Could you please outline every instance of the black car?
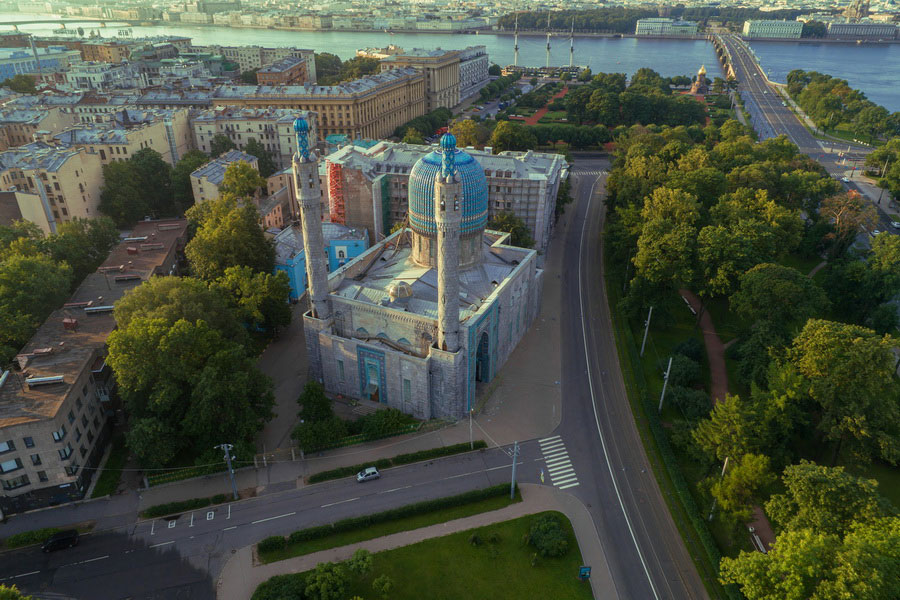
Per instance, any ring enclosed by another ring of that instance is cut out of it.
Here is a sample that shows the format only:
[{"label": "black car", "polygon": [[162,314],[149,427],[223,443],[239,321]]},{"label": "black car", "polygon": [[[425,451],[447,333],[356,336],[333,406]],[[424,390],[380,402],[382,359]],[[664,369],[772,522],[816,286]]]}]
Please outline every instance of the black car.
[{"label": "black car", "polygon": [[41,547],[41,550],[46,553],[65,548],[73,547],[77,545],[79,540],[79,533],[75,530],[66,530],[53,535],[44,542]]}]

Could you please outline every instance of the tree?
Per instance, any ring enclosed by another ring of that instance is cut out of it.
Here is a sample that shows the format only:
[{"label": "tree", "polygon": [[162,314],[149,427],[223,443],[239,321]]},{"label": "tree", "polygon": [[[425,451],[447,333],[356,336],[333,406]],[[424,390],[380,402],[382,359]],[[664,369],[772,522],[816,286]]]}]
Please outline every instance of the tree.
[{"label": "tree", "polygon": [[535,547],[540,555],[544,557],[558,557],[566,554],[569,546],[568,536],[558,516],[554,514],[547,514],[536,519],[532,524],[529,530],[528,539],[529,543]]},{"label": "tree", "polygon": [[7,586],[4,584],[0,584],[0,600],[32,600],[32,596],[27,596],[20,592],[15,585]]},{"label": "tree", "polygon": [[9,88],[11,91],[23,94],[35,94],[37,91],[34,78],[25,74],[18,74],[10,78],[5,79],[0,85],[1,86]]},{"label": "tree", "polygon": [[319,563],[306,579],[305,597],[310,600],[344,600],[348,583],[348,575],[343,565],[334,563]]},{"label": "tree", "polygon": [[408,144],[416,144],[421,145],[425,144],[424,138],[422,133],[418,130],[414,128],[410,127],[405,130],[404,136],[401,141]]},{"label": "tree", "polygon": [[827,198],[821,203],[819,210],[820,217],[831,222],[835,230],[834,241],[831,253],[832,257],[840,256],[851,245],[857,234],[863,231],[871,231],[876,225],[878,221],[877,211],[871,203],[865,200],[854,190],[850,190],[845,194],[841,194]]},{"label": "tree", "polygon": [[340,58],[336,55],[331,53],[324,52],[314,54],[315,61],[316,72],[319,83],[325,85],[324,81],[331,77],[336,76],[340,73],[342,62]]},{"label": "tree", "polygon": [[828,299],[821,287],[808,277],[793,268],[771,263],[762,263],[753,267],[739,277],[739,289],[730,297],[730,306],[740,316],[748,321],[767,320],[773,323],[777,330],[804,323],[808,318],[820,315],[829,307]]},{"label": "tree", "polygon": [[383,574],[375,579],[372,583],[373,590],[384,598],[388,598],[390,593],[394,586],[393,580],[388,576]]},{"label": "tree", "polygon": [[185,446],[186,441],[179,434],[177,428],[156,417],[146,417],[142,418],[130,418],[129,429],[126,435],[126,444],[129,450],[135,454],[141,464],[149,468],[161,468],[170,463]]},{"label": "tree", "polygon": [[301,419],[306,422],[324,421],[334,416],[331,400],[326,396],[324,386],[317,381],[311,380],[306,383],[302,392],[297,401],[301,408],[299,415]]},{"label": "tree", "polygon": [[222,183],[219,187],[219,191],[221,195],[229,195],[235,198],[247,199],[251,198],[256,194],[258,190],[265,190],[267,185],[266,181],[256,169],[244,160],[239,160],[229,164],[225,171]]},{"label": "tree", "polygon": [[850,442],[852,456],[857,460],[866,462],[877,456],[894,465],[900,456],[900,395],[894,377],[894,359],[891,349],[894,342],[887,336],[882,337],[863,327],[823,320],[810,319],[796,338],[788,352],[788,360],[808,382],[809,395],[820,406],[821,414],[817,427],[827,441],[836,442],[835,461],[844,442]]},{"label": "tree", "polygon": [[172,167],[164,161],[159,153],[149,148],[143,148],[134,154],[128,161],[134,168],[134,175],[145,194],[150,214],[156,217],[173,216],[178,215],[173,199],[173,192],[171,175]]},{"label": "tree", "polygon": [[76,218],[59,224],[56,233],[44,239],[40,245],[55,261],[68,263],[73,272],[73,283],[79,283],[90,273],[94,272],[106,258],[111,250],[119,241],[119,234],[113,221],[107,217],[98,217],[93,219]]},{"label": "tree", "polygon": [[636,274],[644,278],[652,285],[667,289],[675,289],[692,281],[694,277],[694,273],[697,233],[695,224],[699,217],[698,205],[694,197],[680,190],[673,190],[666,188],[658,188],[645,200],[641,215],[643,222],[637,244],[637,251],[633,260],[635,266]]},{"label": "tree", "polygon": [[307,452],[319,450],[330,447],[347,435],[347,427],[345,422],[337,416],[332,416],[323,420],[301,423],[293,430],[292,437],[297,441],[300,448]]},{"label": "tree", "polygon": [[752,454],[745,454],[732,461],[721,478],[715,475],[710,487],[711,494],[716,500],[721,509],[727,513],[735,520],[741,522],[748,521],[752,515],[751,507],[753,502],[759,501],[758,491],[774,482],[775,477],[769,470],[769,459],[766,455]]},{"label": "tree", "polygon": [[498,77],[502,75],[502,70],[500,66],[492,62],[488,70],[488,75],[494,77]]},{"label": "tree", "polygon": [[827,467],[803,460],[798,464],[785,467],[782,479],[786,489],[785,493],[773,495],[766,505],[766,513],[785,530],[812,529],[819,532],[841,536],[850,531],[856,521],[871,521],[880,517],[891,516],[896,512],[888,500],[877,493],[878,481],[852,476],[842,467]]},{"label": "tree", "polygon": [[472,147],[481,146],[488,138],[488,132],[483,126],[470,119],[456,121],[450,128],[450,132],[456,137],[458,146],[461,147],[474,146]]},{"label": "tree", "polygon": [[506,121],[501,121],[495,127],[490,138],[490,144],[493,148],[494,153],[511,150],[525,151],[530,149],[534,149],[537,145],[537,140],[533,134],[526,128],[519,124]]},{"label": "tree", "polygon": [[367,575],[371,570],[374,562],[374,558],[368,550],[360,548],[355,551],[351,558],[344,562],[345,563],[350,572],[357,576],[361,577]]},{"label": "tree", "polygon": [[291,311],[288,303],[290,286],[287,274],[282,271],[275,273],[255,272],[248,266],[227,267],[223,276],[213,284],[230,296],[235,304],[240,320],[253,328],[274,331],[289,325],[291,318]]},{"label": "tree", "polygon": [[724,400],[715,404],[709,418],[699,422],[692,435],[698,446],[710,456],[722,461],[728,458],[735,460],[746,454],[754,453],[760,451],[759,420],[756,408],[752,403],[735,396],[728,395]]},{"label": "tree", "polygon": [[102,213],[110,217],[120,227],[130,227],[137,221],[150,213],[150,207],[146,192],[141,187],[140,181],[136,178],[132,164],[128,161],[117,161],[102,166],[103,184],[100,194],[100,201],[99,208]]},{"label": "tree", "polygon": [[241,83],[248,85],[257,85],[257,73],[259,69],[251,69],[246,71],[242,71],[239,76]]},{"label": "tree", "polygon": [[259,175],[263,178],[267,178],[277,170],[271,154],[256,138],[249,138],[244,147],[244,152],[257,158]]},{"label": "tree", "polygon": [[210,140],[210,155],[212,158],[216,158],[228,151],[231,150],[237,149],[236,144],[228,137],[223,134],[217,134]]},{"label": "tree", "polygon": [[171,177],[172,181],[173,201],[176,210],[176,214],[183,214],[185,210],[194,204],[193,192],[190,178],[190,174],[206,163],[209,159],[208,155],[198,150],[191,150],[183,155],[172,170]]},{"label": "tree", "polygon": [[187,212],[188,219],[198,224],[196,235],[186,246],[185,252],[194,272],[208,282],[223,276],[229,266],[246,266],[256,271],[271,272],[274,267],[274,250],[259,225],[258,211],[250,204],[239,205],[232,197],[224,196],[193,207]]},{"label": "tree", "polygon": [[511,245],[525,248],[529,248],[534,245],[534,241],[531,237],[530,232],[524,221],[513,213],[508,211],[502,211],[495,214],[488,224],[488,228],[500,231],[511,233],[510,242]]}]

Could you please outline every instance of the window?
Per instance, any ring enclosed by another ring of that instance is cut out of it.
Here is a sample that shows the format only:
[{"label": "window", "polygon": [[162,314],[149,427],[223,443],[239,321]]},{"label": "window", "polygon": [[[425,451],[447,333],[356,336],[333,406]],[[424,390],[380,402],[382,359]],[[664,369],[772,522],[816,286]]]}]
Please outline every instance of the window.
[{"label": "window", "polygon": [[70,410],[67,416],[68,421],[70,424],[74,423],[75,419],[74,413]]},{"label": "window", "polygon": [[66,447],[58,450],[58,453],[61,460],[66,460],[72,455],[73,451],[71,444],[67,444]]},{"label": "window", "polygon": [[61,190],[60,186],[58,182],[54,182],[54,188],[56,191],[60,191]]},{"label": "window", "polygon": [[72,465],[66,466],[64,470],[65,470],[66,475],[71,476],[72,476],[76,475],[79,469],[79,467],[76,463]]},{"label": "window", "polygon": [[33,448],[35,445],[32,437],[24,437],[23,440],[24,443],[26,448]]},{"label": "window", "polygon": [[40,482],[46,482],[49,480],[45,471],[38,471],[37,474]]},{"label": "window", "polygon": [[344,364],[343,360],[338,360],[337,362],[338,366],[338,369],[339,379],[342,382],[345,382]]},{"label": "window", "polygon": [[14,471],[22,468],[22,464],[20,459],[16,458],[0,463],[0,473],[6,473]]},{"label": "window", "polygon": [[30,457],[32,461],[32,464],[36,466],[41,464],[41,459],[39,454],[32,454]]},{"label": "window", "polygon": [[27,475],[23,475],[14,479],[6,480],[2,480],[3,488],[7,490],[11,490],[25,486],[31,484]]},{"label": "window", "polygon": [[5,442],[0,442],[0,454],[8,452],[14,451],[15,449],[14,443],[10,440]]},{"label": "window", "polygon": [[404,378],[403,381],[403,402],[407,403],[411,402],[411,380]]}]

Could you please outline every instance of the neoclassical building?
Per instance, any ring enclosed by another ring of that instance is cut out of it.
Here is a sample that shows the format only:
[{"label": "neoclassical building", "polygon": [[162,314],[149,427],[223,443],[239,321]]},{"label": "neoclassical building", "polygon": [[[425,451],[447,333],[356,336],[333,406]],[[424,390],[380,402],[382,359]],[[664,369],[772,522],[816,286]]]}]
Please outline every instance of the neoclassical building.
[{"label": "neoclassical building", "polygon": [[492,381],[540,310],[542,271],[537,266],[536,251],[508,245],[508,234],[485,230],[488,215],[487,184],[483,168],[474,157],[456,148],[456,139],[450,134],[444,135],[439,146],[419,160],[410,171],[408,227],[396,232],[329,276],[323,251],[318,159],[309,148],[307,123],[297,118],[298,151],[293,162],[294,181],[300,206],[307,267],[310,309],[303,316],[311,376],[322,381],[328,392],[354,398],[373,400],[421,418],[461,418],[474,407],[476,383]]}]

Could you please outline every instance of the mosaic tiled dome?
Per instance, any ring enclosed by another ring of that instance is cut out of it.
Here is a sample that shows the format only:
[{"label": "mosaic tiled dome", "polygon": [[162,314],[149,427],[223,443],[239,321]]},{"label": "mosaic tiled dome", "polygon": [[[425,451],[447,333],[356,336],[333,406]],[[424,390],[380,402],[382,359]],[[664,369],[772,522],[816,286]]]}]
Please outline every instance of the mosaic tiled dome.
[{"label": "mosaic tiled dome", "polygon": [[436,238],[436,228],[434,218],[434,182],[442,167],[442,152],[449,151],[454,152],[455,165],[462,190],[462,213],[461,235],[466,236],[476,234],[485,228],[488,215],[488,189],[484,170],[474,158],[465,152],[455,148],[455,138],[447,134],[441,141],[441,149],[432,151],[415,163],[411,170],[409,178],[409,215],[411,228],[418,234],[432,238]]}]

